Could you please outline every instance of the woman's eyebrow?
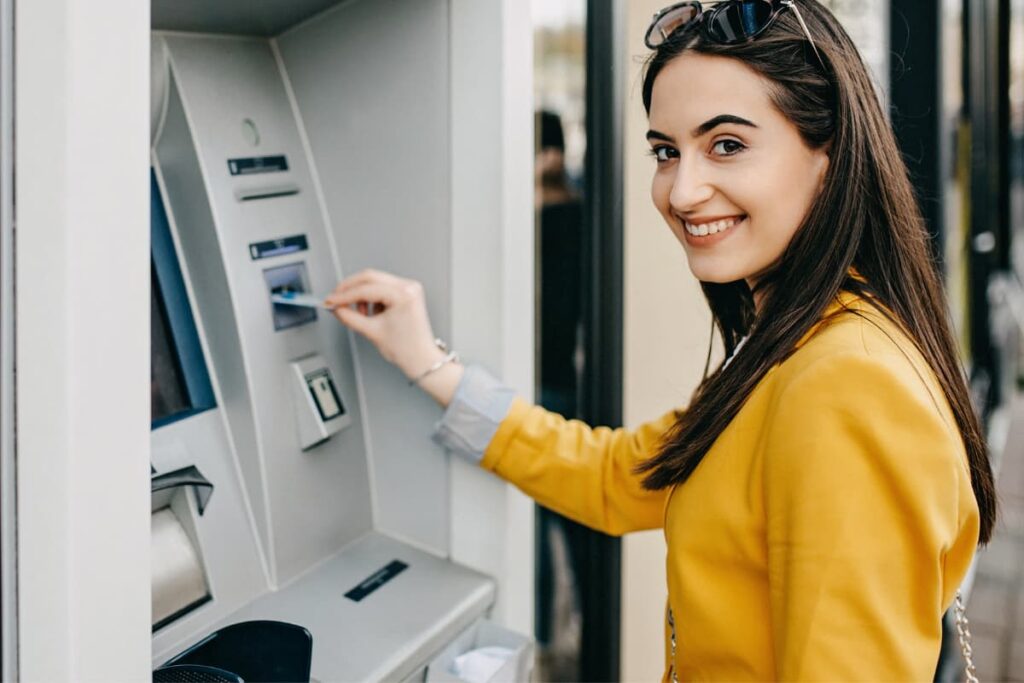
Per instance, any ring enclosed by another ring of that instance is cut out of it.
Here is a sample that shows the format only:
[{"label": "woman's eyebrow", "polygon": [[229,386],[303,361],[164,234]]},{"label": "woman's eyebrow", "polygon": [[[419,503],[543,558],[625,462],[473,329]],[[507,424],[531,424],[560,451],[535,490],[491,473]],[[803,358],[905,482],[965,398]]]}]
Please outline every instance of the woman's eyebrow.
[{"label": "woman's eyebrow", "polygon": [[[700,125],[691,132],[692,137],[701,137],[720,125],[727,124],[733,124],[746,126],[754,128],[759,128],[756,124],[746,119],[739,116],[728,114],[720,114],[705,122]],[[664,133],[652,129],[647,132],[646,137],[649,140],[660,140],[673,143],[675,142],[674,138]]]},{"label": "woman's eyebrow", "polygon": [[660,140],[673,143],[675,142],[673,138],[668,135],[652,129],[647,132],[646,137],[649,140]]},{"label": "woman's eyebrow", "polygon": [[729,123],[734,124],[748,126],[754,128],[758,128],[758,126],[752,122],[741,117],[729,114],[721,114],[710,119],[694,129],[691,133],[692,137],[701,137],[720,125]]}]

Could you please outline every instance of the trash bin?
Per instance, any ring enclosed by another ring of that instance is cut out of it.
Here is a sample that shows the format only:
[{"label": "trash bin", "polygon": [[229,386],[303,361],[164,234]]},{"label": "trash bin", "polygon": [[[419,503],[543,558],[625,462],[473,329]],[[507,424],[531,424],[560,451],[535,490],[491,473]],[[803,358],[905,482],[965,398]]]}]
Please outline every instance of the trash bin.
[{"label": "trash bin", "polygon": [[424,680],[429,683],[524,683],[530,680],[533,668],[534,646],[531,638],[504,628],[486,620],[479,620],[458,636],[428,665]]}]

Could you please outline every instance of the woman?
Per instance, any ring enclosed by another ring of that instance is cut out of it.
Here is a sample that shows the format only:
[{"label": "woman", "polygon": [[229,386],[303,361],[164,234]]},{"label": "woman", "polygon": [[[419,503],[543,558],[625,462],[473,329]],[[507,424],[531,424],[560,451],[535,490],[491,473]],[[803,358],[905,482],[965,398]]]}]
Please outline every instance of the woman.
[{"label": "woman", "polygon": [[[666,612],[666,678],[733,680],[931,680],[940,649],[942,615],[951,603],[979,542],[988,542],[995,519],[993,482],[980,426],[973,412],[923,225],[898,148],[855,47],[834,17],[815,0],[730,1],[702,11],[696,2],[675,6],[658,15],[647,36],[654,51],[642,85],[655,170],[651,196],[700,280],[729,358],[703,379],[689,404],[635,430],[592,428],[529,405],[477,367],[464,368],[435,346],[418,283],[369,270],[343,281],[328,299],[341,322],[369,338],[385,356],[447,409],[435,439],[512,482],[547,507],[609,534],[665,527],[670,608]],[[368,306],[380,304],[384,312],[368,317]]]}]

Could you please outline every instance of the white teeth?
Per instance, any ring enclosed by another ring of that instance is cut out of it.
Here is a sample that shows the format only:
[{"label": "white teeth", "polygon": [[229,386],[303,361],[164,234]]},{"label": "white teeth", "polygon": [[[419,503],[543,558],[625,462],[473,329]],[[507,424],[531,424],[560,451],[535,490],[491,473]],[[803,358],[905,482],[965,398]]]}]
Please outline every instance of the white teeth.
[{"label": "white teeth", "polygon": [[723,231],[731,227],[740,221],[736,218],[730,218],[712,222],[696,225],[688,222],[684,222],[685,229],[692,235],[697,236],[706,236],[710,234],[715,234]]}]

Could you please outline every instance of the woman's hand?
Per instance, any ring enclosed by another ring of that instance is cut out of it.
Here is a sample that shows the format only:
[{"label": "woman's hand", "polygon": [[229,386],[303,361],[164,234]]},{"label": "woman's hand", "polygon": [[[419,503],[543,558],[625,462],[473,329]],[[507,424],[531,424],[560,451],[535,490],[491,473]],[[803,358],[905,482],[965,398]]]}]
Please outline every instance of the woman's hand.
[{"label": "woman's hand", "polygon": [[385,359],[397,366],[410,379],[420,374],[444,355],[434,343],[434,337],[426,308],[423,287],[419,282],[400,278],[388,273],[372,270],[365,270],[342,281],[325,300],[325,305],[331,308],[338,320],[369,340]]},{"label": "woman's hand", "polygon": [[[370,270],[364,270],[342,281],[325,300],[325,305],[330,308],[340,322],[368,339],[386,360],[397,366],[410,380],[418,377],[446,355],[434,343],[434,337],[426,307],[423,287],[419,282],[401,278],[385,272]],[[425,378],[419,385],[443,405],[448,405],[462,375],[462,367],[450,363]]]}]

